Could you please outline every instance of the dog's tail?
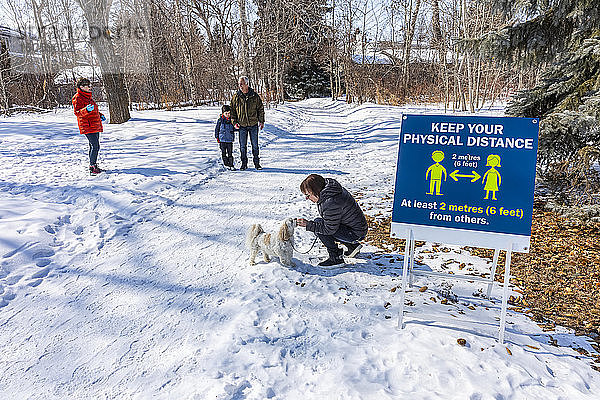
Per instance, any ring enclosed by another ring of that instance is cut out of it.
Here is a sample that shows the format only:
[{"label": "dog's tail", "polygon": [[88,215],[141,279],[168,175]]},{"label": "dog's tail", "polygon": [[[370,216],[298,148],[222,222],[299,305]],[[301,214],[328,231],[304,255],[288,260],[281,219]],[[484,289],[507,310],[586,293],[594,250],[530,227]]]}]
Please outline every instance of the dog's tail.
[{"label": "dog's tail", "polygon": [[251,248],[254,240],[258,235],[264,232],[263,227],[259,224],[253,224],[248,230],[246,238],[246,244],[247,248]]}]

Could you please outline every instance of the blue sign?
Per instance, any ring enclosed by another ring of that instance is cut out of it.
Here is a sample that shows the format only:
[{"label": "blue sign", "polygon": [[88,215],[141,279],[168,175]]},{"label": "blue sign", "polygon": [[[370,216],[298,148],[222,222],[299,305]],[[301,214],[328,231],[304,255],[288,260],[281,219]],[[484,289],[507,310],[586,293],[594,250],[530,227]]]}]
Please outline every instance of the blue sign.
[{"label": "blue sign", "polygon": [[538,119],[522,118],[433,115],[404,115],[401,129],[392,218],[392,236],[400,235],[408,229],[413,229],[417,240],[437,241],[450,244],[463,244],[494,248],[499,237],[502,243],[517,243],[515,251],[528,251],[531,228],[539,126]]}]

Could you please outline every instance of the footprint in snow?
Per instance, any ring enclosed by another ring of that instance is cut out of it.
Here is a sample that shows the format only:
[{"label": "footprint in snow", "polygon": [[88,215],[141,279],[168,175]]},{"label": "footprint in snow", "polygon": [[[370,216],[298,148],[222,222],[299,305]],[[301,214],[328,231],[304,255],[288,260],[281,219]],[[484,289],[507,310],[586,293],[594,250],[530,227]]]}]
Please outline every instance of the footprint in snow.
[{"label": "footprint in snow", "polygon": [[46,258],[54,256],[55,254],[54,250],[53,250],[49,248],[42,248],[33,253],[32,258],[35,259]]},{"label": "footprint in snow", "polygon": [[0,308],[3,307],[7,306],[11,300],[12,300],[17,297],[16,296],[13,292],[10,291],[4,292],[4,289],[2,289],[2,294],[0,297]]},{"label": "footprint in snow", "polygon": [[42,282],[44,280],[40,279],[36,279],[28,283],[27,285],[31,287],[35,287],[39,286]]},{"label": "footprint in snow", "polygon": [[71,224],[71,215],[66,215],[59,217],[57,220],[57,225],[62,226],[60,225]]},{"label": "footprint in snow", "polygon": [[34,245],[34,243],[30,242],[26,242],[17,248],[4,254],[2,257],[5,258],[9,258],[22,251],[25,250]]},{"label": "footprint in snow", "polygon": [[51,259],[47,258],[41,258],[36,261],[36,266],[41,267],[45,267],[51,263],[52,261]]},{"label": "footprint in snow", "polygon": [[31,279],[37,279],[46,277],[49,273],[50,272],[50,268],[46,267],[32,274]]},{"label": "footprint in snow", "polygon": [[6,279],[6,283],[11,286],[16,284],[17,283],[23,278],[23,275],[11,275],[13,276],[8,276]]}]

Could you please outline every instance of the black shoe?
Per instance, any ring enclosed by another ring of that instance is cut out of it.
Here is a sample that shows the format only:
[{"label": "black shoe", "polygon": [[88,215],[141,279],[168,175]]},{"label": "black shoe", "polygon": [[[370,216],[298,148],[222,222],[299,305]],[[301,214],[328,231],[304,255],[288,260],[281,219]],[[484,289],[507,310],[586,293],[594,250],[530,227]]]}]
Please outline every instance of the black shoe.
[{"label": "black shoe", "polygon": [[93,165],[89,167],[89,170],[90,174],[95,175],[96,175],[102,172],[106,172],[105,171],[104,169],[100,169],[97,165]]},{"label": "black shoe", "polygon": [[255,164],[255,169],[259,170],[263,169],[261,165],[259,164]]},{"label": "black shoe", "polygon": [[344,241],[343,245],[347,248],[346,249],[343,254],[347,257],[352,258],[356,256],[360,251],[362,247],[363,246],[359,243],[345,243]]},{"label": "black shoe", "polygon": [[247,170],[248,167],[246,166],[248,165],[242,164],[240,168],[240,170]]},{"label": "black shoe", "polygon": [[333,266],[340,265],[344,264],[344,260],[341,257],[337,258],[333,258],[329,257],[329,258],[319,263],[318,262],[318,266],[324,267],[328,267]]}]

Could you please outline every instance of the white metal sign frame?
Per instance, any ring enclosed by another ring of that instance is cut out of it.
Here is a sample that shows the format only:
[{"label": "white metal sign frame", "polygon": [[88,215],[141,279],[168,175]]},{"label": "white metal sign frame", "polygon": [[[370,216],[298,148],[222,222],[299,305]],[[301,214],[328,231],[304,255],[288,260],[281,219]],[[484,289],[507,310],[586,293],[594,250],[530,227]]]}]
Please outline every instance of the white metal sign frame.
[{"label": "white metal sign frame", "polygon": [[[398,232],[405,233],[406,242],[405,246],[402,277],[401,296],[398,323],[398,329],[404,329],[404,317],[405,301],[407,285],[411,288],[413,280],[413,275],[427,275],[450,279],[458,279],[488,283],[487,296],[491,300],[491,292],[493,287],[495,274],[500,250],[506,250],[506,254],[502,298],[501,314],[500,318],[498,338],[499,343],[504,343],[509,284],[510,278],[511,253],[517,249],[522,252],[527,251],[529,246],[529,237],[527,237],[526,246],[524,241],[511,242],[511,238],[505,237],[500,237],[495,246],[488,247],[495,250],[489,279],[463,275],[453,275],[435,272],[414,270],[414,248],[416,240],[432,240],[427,235],[423,235],[423,231],[419,231],[418,237],[411,227],[406,224],[392,223],[392,237],[399,237]],[[454,244],[464,244],[458,235],[451,240],[446,241],[443,243]],[[424,227],[434,229],[439,232],[440,228]],[[484,233],[484,237],[494,234]],[[463,321],[466,322],[480,322],[478,321]],[[503,235],[506,236],[516,236],[514,235]]]}]

